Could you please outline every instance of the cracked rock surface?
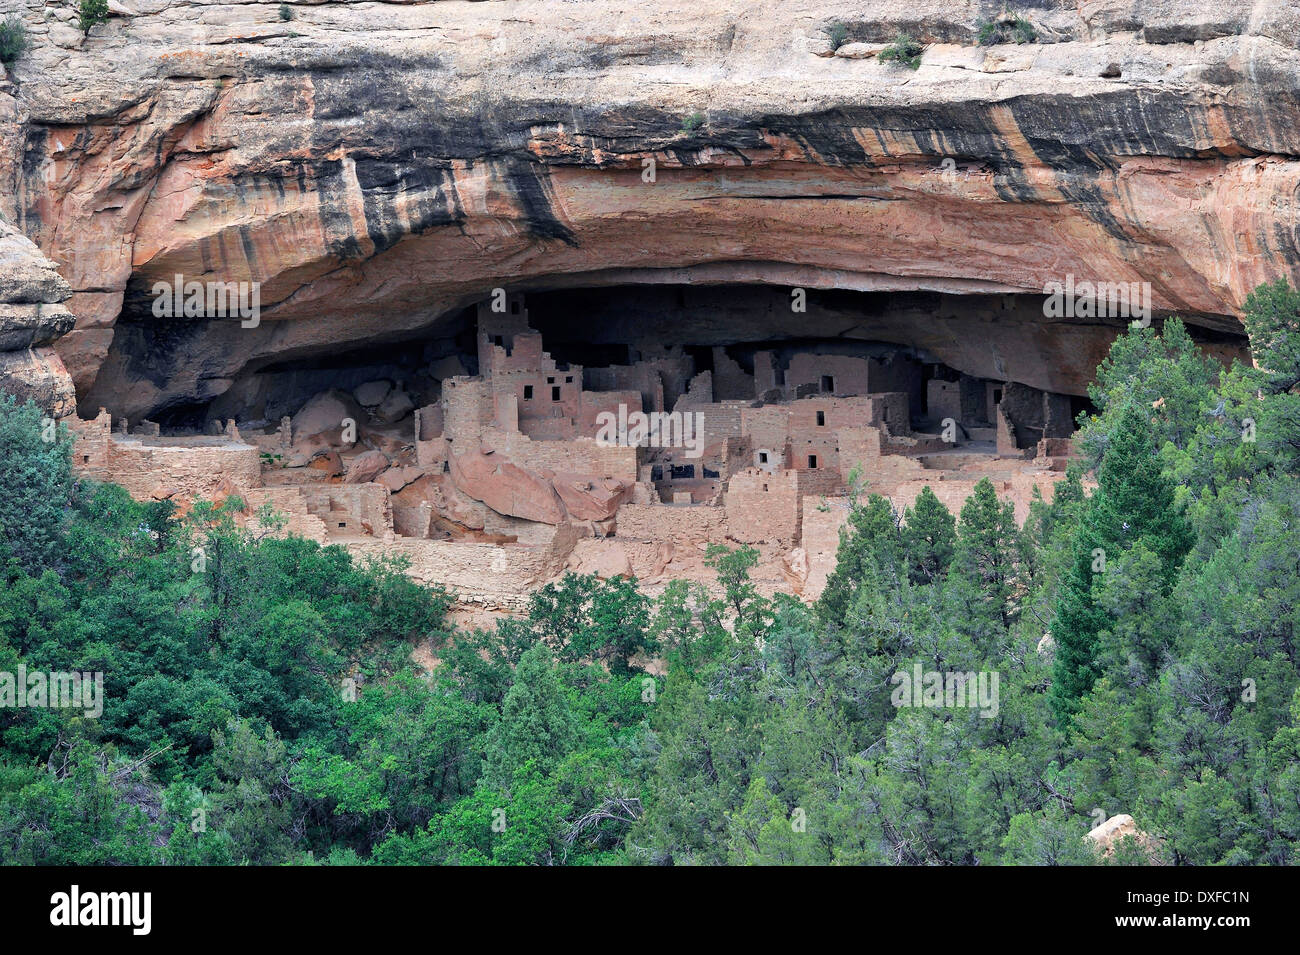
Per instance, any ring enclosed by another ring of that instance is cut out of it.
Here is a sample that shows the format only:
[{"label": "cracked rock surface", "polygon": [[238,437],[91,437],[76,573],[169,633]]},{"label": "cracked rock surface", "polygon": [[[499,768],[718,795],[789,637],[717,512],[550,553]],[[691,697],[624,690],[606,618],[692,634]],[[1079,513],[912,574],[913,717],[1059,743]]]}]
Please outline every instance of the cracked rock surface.
[{"label": "cracked rock surface", "polygon": [[[1068,275],[1112,282],[1150,282],[1153,306],[1211,331],[1237,332],[1240,303],[1257,283],[1284,275],[1296,281],[1300,172],[1300,8],[1283,0],[1094,0],[1016,4],[1037,31],[1035,43],[978,46],[975,33],[1002,6],[963,0],[820,2],[816,0],[507,0],[419,3],[291,3],[287,22],[278,4],[136,0],[83,37],[67,2],[19,1],[32,46],[0,82],[0,215],[34,242],[67,282],[76,326],[68,331],[61,283],[9,232],[0,241],[0,376],[45,383],[48,400],[68,401],[68,374],[85,410],[103,403],[128,416],[220,396],[246,370],[435,331],[452,313],[496,287],[748,282],[821,288],[1037,293]],[[1083,321],[1026,349],[996,355],[1005,378],[1080,394],[1117,325]],[[260,282],[262,321],[156,319],[150,312],[154,283],[185,279]],[[983,375],[993,363],[983,336],[926,328],[952,366]],[[878,51],[904,31],[926,44],[918,71],[878,62]],[[828,29],[838,22],[847,42],[833,50]]]}]

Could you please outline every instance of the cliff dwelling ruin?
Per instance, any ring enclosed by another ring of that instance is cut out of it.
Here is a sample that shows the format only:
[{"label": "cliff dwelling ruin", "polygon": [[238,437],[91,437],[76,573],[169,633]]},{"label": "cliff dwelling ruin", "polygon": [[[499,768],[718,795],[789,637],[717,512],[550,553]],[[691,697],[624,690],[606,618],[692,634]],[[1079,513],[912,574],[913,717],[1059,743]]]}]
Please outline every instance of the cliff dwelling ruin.
[{"label": "cliff dwelling ruin", "polygon": [[[0,248],[10,280],[0,285],[0,388],[40,403],[79,432],[78,468],[120,481],[140,497],[238,494],[286,513],[290,530],[360,551],[402,550],[420,578],[448,583],[468,600],[503,608],[565,568],[634,574],[647,585],[697,572],[706,542],[748,542],[761,549],[760,587],[818,593],[855,483],[904,507],[928,483],[953,511],[984,475],[1024,514],[1032,489],[1058,479],[1096,367],[1127,319],[1043,307],[1050,284],[1099,281],[1142,288],[1152,322],[1180,315],[1199,344],[1225,358],[1245,355],[1240,309],[1250,288],[1295,270],[1300,144],[1290,115],[1292,54],[1264,38],[1295,34],[1282,13],[1255,18],[1256,34],[1131,3],[1088,5],[1033,4],[1044,42],[985,47],[944,8],[862,12],[845,24],[861,42],[834,48],[823,27],[844,11],[763,2],[744,11],[751,26],[671,0],[644,24],[603,0],[583,12],[619,25],[618,43],[591,34],[581,17],[502,16],[501,4],[388,4],[377,26],[352,7],[303,5],[290,25],[265,4],[223,7],[196,39],[187,9],[116,16],[96,30],[95,50],[131,46],[108,73],[64,23],[49,24],[0,94],[11,135],[0,153]],[[179,278],[256,286],[257,320],[155,315],[156,289]],[[664,415],[699,447],[598,441],[602,421]],[[925,68],[903,74],[870,58],[902,29],[926,34]]]},{"label": "cliff dwelling ruin", "polygon": [[[448,585],[464,603],[495,609],[518,609],[529,591],[566,570],[635,576],[651,589],[674,576],[700,576],[707,542],[745,543],[760,548],[760,583],[814,598],[825,583],[853,494],[885,493],[901,512],[926,485],[956,512],[981,477],[989,477],[1023,520],[1035,487],[1045,491],[1064,471],[1075,417],[1089,405],[1081,396],[978,374],[979,327],[1041,305],[1000,296],[981,302],[926,293],[848,295],[756,286],[673,287],[653,286],[494,294],[442,322],[426,338],[266,365],[245,373],[209,403],[182,401],[133,419],[100,408],[94,417],[73,417],[75,466],[83,473],[122,484],[137,496],[186,500],[239,495],[251,523],[266,504],[289,519],[285,531],[364,553],[401,552],[419,580]],[[926,336],[916,335],[918,312],[929,316]],[[946,314],[949,327],[941,336],[933,317]]]}]

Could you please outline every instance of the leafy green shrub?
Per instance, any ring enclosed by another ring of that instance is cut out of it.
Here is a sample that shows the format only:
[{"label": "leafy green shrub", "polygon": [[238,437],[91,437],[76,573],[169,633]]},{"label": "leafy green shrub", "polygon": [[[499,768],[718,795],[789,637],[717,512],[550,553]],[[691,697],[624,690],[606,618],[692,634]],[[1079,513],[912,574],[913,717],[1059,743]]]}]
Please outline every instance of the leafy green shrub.
[{"label": "leafy green shrub", "polygon": [[93,26],[107,21],[109,12],[107,0],[79,0],[78,13],[78,25],[87,36]]},{"label": "leafy green shrub", "polygon": [[1036,39],[1036,30],[1028,20],[1018,18],[1012,21],[1012,36],[1013,42],[1020,44],[1032,42]]},{"label": "leafy green shrub", "polygon": [[1018,17],[1002,21],[985,21],[978,27],[977,42],[981,45],[992,45],[1004,43],[1022,44],[1036,41],[1036,30],[1029,21]]},{"label": "leafy green shrub", "polygon": [[837,50],[847,42],[848,36],[848,28],[842,23],[837,21],[823,27],[823,31],[829,39],[832,50]]},{"label": "leafy green shrub", "polygon": [[682,130],[685,132],[691,132],[701,127],[705,121],[705,117],[702,112],[696,111],[685,117],[682,122]]},{"label": "leafy green shrub", "polygon": [[0,24],[0,62],[7,64],[13,63],[27,50],[27,39],[24,23],[13,15]]},{"label": "leafy green shrub", "polygon": [[900,33],[893,42],[880,52],[877,57],[880,62],[896,62],[913,70],[919,69],[923,48],[921,44],[906,33]]},{"label": "leafy green shrub", "polygon": [[72,483],[69,461],[70,439],[66,429],[58,427],[39,407],[29,401],[21,404],[11,395],[0,394],[0,506],[0,568],[11,558],[27,570],[38,571],[53,559],[60,536]]},{"label": "leafy green shrub", "polygon": [[288,21],[293,19],[293,12],[287,3],[282,3],[279,7],[279,17],[281,21]]}]

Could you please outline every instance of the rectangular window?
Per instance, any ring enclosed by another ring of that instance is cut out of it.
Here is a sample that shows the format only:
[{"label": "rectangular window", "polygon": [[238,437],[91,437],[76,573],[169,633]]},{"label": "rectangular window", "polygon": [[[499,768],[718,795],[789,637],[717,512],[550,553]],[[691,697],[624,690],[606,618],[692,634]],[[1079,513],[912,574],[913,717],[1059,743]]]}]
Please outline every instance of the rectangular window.
[{"label": "rectangular window", "polygon": [[833,376],[822,376],[821,381],[821,390],[826,393],[832,393],[834,390],[834,380]]},{"label": "rectangular window", "polygon": [[767,452],[759,452],[758,457],[760,463],[768,463],[768,456]]},{"label": "rectangular window", "polygon": [[818,467],[816,455],[808,455],[808,467],[811,469],[815,469]]},{"label": "rectangular window", "polygon": [[573,381],[573,377],[571,376],[566,376],[565,379],[565,383],[572,383]]},{"label": "rectangular window", "polygon": [[523,394],[524,400],[532,400],[533,396],[533,385],[525,385]]},{"label": "rectangular window", "polygon": [[817,421],[816,422],[818,426],[825,426],[825,411],[818,411],[816,414]]},{"label": "rectangular window", "polygon": [[560,401],[561,390],[560,386],[552,386],[551,393],[553,401]]}]

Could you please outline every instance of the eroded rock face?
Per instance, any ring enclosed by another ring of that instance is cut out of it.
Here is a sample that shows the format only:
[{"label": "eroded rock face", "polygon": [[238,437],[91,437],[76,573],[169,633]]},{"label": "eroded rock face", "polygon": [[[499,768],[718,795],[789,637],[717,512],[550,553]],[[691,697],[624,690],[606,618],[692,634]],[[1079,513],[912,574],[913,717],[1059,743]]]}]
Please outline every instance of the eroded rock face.
[{"label": "eroded rock face", "polygon": [[31,241],[0,220],[0,391],[15,395],[21,401],[32,400],[56,418],[66,416],[74,411],[76,398],[72,382],[57,352],[50,346],[73,326],[75,319],[63,304],[71,294],[71,290],[49,261]]},{"label": "eroded rock face", "polygon": [[615,516],[619,507],[628,497],[629,486],[617,480],[601,478],[590,475],[562,473],[554,475],[552,484],[570,516],[576,520],[603,521]]},{"label": "eroded rock face", "polygon": [[541,477],[512,463],[500,454],[470,452],[449,458],[450,473],[456,488],[468,497],[481,502],[501,514],[546,524],[560,524],[564,519],[564,508],[550,483]]},{"label": "eroded rock face", "polygon": [[[525,288],[637,283],[757,282],[797,287],[1035,293],[1066,276],[1151,284],[1154,309],[1181,312],[1202,326],[1233,331],[1244,295],[1262,280],[1295,275],[1300,143],[1300,9],[1278,0],[1211,9],[1197,0],[1017,4],[1038,30],[1040,43],[982,48],[973,39],[988,4],[950,0],[790,3],[785,0],[663,0],[632,15],[616,0],[580,4],[466,3],[303,5],[284,23],[273,5],[145,1],[82,38],[63,7],[31,4],[22,13],[34,46],[0,90],[0,211],[37,242],[70,282],[77,326],[57,343],[84,405],[132,416],[221,396],[244,370],[435,329],[451,312],[502,284]],[[954,368],[1077,394],[1120,322],[1063,321],[1022,349],[1018,337],[930,323],[927,346]],[[260,283],[261,321],[155,319],[153,287],[176,277]],[[862,57],[903,28],[929,44],[917,73]],[[829,322],[809,333],[872,337],[874,330]],[[833,52],[822,28],[842,20],[851,43]]]},{"label": "eroded rock face", "polygon": [[389,466],[389,460],[383,452],[376,450],[366,450],[352,460],[347,469],[345,483],[352,484],[361,484],[376,480]]}]

